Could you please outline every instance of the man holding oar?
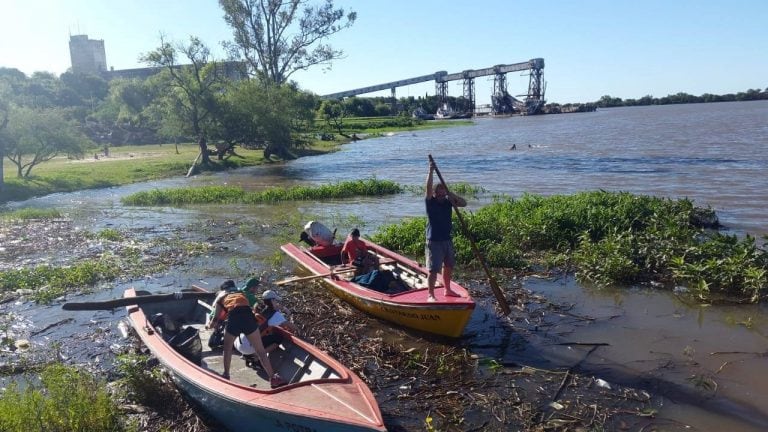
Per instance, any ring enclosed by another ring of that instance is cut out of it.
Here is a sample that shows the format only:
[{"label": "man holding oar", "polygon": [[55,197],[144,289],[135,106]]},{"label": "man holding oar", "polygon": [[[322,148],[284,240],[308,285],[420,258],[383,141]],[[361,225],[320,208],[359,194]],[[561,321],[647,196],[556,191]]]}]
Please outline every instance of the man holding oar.
[{"label": "man holding oar", "polygon": [[465,199],[448,191],[447,187],[441,182],[433,187],[433,174],[436,168],[431,158],[429,164],[429,172],[427,177],[425,198],[427,218],[425,256],[426,254],[426,264],[429,270],[428,283],[428,301],[436,301],[434,294],[435,284],[438,273],[442,272],[443,285],[445,289],[445,296],[452,297],[461,297],[458,293],[451,290],[450,285],[453,269],[455,265],[455,254],[452,239],[452,215],[453,207],[464,207],[468,204]]}]

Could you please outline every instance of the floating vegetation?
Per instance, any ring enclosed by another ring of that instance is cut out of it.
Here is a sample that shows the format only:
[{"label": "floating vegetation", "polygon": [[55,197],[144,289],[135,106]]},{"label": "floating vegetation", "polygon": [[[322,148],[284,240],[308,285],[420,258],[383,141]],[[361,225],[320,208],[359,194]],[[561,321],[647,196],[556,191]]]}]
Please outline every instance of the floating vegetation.
[{"label": "floating vegetation", "polygon": [[22,220],[45,219],[51,219],[60,218],[61,214],[58,210],[54,209],[26,208],[7,212],[0,212],[0,220]]},{"label": "floating vegetation", "polygon": [[146,191],[133,194],[120,199],[125,205],[154,206],[160,205],[177,206],[200,204],[246,204],[271,203],[287,201],[335,199],[348,198],[359,196],[380,196],[400,193],[404,189],[399,185],[391,181],[372,179],[342,182],[328,185],[312,186],[297,186],[286,188],[273,188],[258,192],[248,192],[239,187],[227,186],[209,186]]},{"label": "floating vegetation", "polygon": [[[697,207],[688,199],[675,200],[620,192],[597,191],[546,197],[527,194],[518,199],[504,198],[484,207],[472,214],[463,212],[474,240],[490,266],[520,270],[560,265],[562,270],[575,270],[579,279],[600,285],[617,284],[623,285],[656,282],[669,286],[683,285],[702,300],[710,300],[713,294],[730,296],[737,301],[757,301],[764,296],[768,285],[768,252],[755,244],[754,237],[739,238],[717,232],[718,220],[713,210]],[[407,219],[399,224],[381,227],[372,239],[384,246],[417,257],[423,256],[426,217]],[[454,223],[456,255],[459,262],[466,264],[474,260],[469,240],[465,236],[458,223]]]},{"label": "floating vegetation", "polygon": [[[9,259],[26,260],[26,265],[0,266],[0,298],[23,296],[41,303],[47,303],[66,293],[91,290],[99,284],[123,278],[140,277],[159,272],[184,262],[190,257],[203,255],[211,249],[211,243],[183,241],[177,238],[156,238],[146,241],[135,238],[135,233],[108,228],[95,233],[73,229],[70,221],[58,221],[40,229],[46,235],[32,236],[27,235],[19,242],[15,222],[0,231],[0,245],[6,246],[4,250]],[[38,259],[36,250],[47,249],[53,256],[44,260]],[[39,224],[35,222],[26,224],[26,229]],[[64,250],[68,253],[56,253]]]}]

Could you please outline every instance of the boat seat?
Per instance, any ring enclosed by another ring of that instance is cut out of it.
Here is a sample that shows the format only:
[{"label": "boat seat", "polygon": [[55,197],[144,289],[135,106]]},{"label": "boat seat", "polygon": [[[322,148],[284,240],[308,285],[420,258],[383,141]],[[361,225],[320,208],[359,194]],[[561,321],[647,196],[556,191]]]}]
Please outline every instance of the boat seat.
[{"label": "boat seat", "polygon": [[311,364],[314,362],[315,358],[312,354],[307,354],[307,356],[302,359],[296,358],[294,359],[294,363],[299,367],[288,382],[295,383],[301,381],[304,376],[310,368]]}]

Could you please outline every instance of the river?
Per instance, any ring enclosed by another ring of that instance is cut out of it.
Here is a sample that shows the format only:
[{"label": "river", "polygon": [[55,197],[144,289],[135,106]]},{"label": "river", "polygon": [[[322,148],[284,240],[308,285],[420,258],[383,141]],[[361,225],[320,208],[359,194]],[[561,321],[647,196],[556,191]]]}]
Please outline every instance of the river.
[{"label": "river", "polygon": [[[469,201],[469,212],[489,202],[494,194],[564,194],[599,189],[678,198],[687,196],[700,206],[711,206],[729,233],[760,236],[768,234],[764,213],[768,207],[768,101],[600,109],[592,113],[478,119],[470,126],[397,133],[344,145],[339,152],[289,162],[187,179],[180,178],[114,188],[46,196],[19,203],[8,203],[6,207],[56,207],[86,228],[182,226],[202,214],[215,219],[218,212],[275,224],[290,220],[318,219],[332,226],[348,226],[351,220],[369,234],[380,225],[423,214],[423,203],[415,192],[393,197],[248,207],[165,209],[131,208],[121,206],[119,197],[141,190],[201,184],[236,184],[254,190],[275,186],[324,183],[373,177],[421,188],[428,170],[427,154],[433,154],[447,183],[464,182],[483,187],[489,192]],[[577,347],[548,346],[543,341],[535,361],[556,369],[579,363],[582,370],[619,382],[631,375],[642,377],[649,390],[674,386],[659,414],[701,430],[768,430],[768,379],[762,373],[768,348],[768,325],[762,305],[726,306],[691,305],[671,293],[642,289],[595,289],[567,279],[554,281],[526,279],[523,287],[546,296],[553,302],[573,305],[570,314],[584,319],[563,320],[547,332],[563,341],[606,344],[589,356]],[[505,337],[485,330],[485,313],[481,307],[468,328],[469,346],[481,354],[516,363],[527,357],[511,344],[492,343]],[[169,277],[143,280],[141,288],[165,292],[210,277],[215,265],[225,266],[230,256]],[[269,232],[253,241],[232,243],[232,254],[255,256],[253,267],[267,267],[266,261],[284,239]],[[37,328],[63,318],[62,312],[43,307],[30,307],[27,312]],[[715,382],[717,388],[707,400],[688,403],[685,392],[697,382]],[[123,285],[99,296],[120,294]],[[101,320],[114,321],[118,319],[102,313]]]}]

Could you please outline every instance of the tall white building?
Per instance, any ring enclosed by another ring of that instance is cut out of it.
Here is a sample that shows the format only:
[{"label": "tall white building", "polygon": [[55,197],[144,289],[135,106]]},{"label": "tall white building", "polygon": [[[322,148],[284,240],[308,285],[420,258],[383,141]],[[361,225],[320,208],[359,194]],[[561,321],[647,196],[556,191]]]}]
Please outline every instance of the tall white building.
[{"label": "tall white building", "polygon": [[76,73],[85,73],[98,75],[107,70],[106,58],[104,40],[90,40],[87,35],[70,35],[69,45],[72,69]]}]

